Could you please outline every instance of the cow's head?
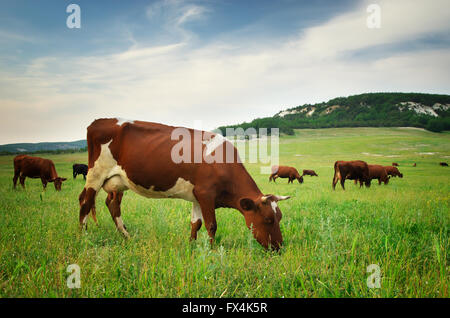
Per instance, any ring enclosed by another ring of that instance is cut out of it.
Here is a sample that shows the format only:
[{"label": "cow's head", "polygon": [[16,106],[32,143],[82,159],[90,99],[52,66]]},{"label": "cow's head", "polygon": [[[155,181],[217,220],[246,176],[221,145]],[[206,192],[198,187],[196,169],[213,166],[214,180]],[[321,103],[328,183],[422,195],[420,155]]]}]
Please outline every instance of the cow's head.
[{"label": "cow's head", "polygon": [[59,177],[55,178],[51,180],[50,181],[50,182],[54,182],[55,190],[57,191],[61,191],[62,182],[68,180],[65,178],[64,178]]},{"label": "cow's head", "polygon": [[248,198],[241,199],[239,203],[246,222],[247,227],[252,230],[254,237],[260,244],[266,248],[270,247],[277,251],[280,248],[283,241],[279,223],[282,217],[282,214],[277,204],[278,201],[289,199],[291,197],[287,196],[265,195],[255,200]]},{"label": "cow's head", "polygon": [[303,183],[304,181],[303,176],[298,177],[297,179],[299,183]]},{"label": "cow's head", "polygon": [[403,178],[403,174],[401,173],[399,173],[399,177],[402,178]]}]

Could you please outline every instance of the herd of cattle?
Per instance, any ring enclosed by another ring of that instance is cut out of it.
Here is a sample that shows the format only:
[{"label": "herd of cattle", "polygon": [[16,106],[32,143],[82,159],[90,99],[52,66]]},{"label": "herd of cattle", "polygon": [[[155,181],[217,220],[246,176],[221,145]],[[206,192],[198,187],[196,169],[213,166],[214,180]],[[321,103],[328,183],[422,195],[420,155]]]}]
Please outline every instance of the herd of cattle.
[{"label": "herd of cattle", "polygon": [[[344,183],[346,179],[353,180],[355,184],[360,183],[360,188],[364,184],[369,188],[372,179],[377,179],[379,186],[381,183],[388,184],[390,177],[396,177],[403,178],[403,174],[397,169],[398,163],[392,163],[392,166],[372,165],[360,160],[354,161],[336,161],[334,165],[333,190],[339,180],[345,191]],[[34,157],[27,155],[19,155],[14,158],[14,173],[13,184],[15,189],[18,178],[23,188],[25,186],[24,182],[26,177],[41,179],[44,189],[46,188],[47,184],[53,182],[57,191],[61,191],[61,186],[63,181],[67,180],[67,178],[58,177],[53,161],[38,157]],[[269,177],[269,182],[274,181],[278,178],[288,178],[288,184],[296,180],[300,183],[304,182],[303,176],[307,175],[312,176],[319,176],[314,170],[303,170],[301,176],[295,167],[285,166],[272,166],[272,173]],[[82,175],[85,181],[88,171],[88,165],[75,163],[72,167],[74,180],[78,175]],[[440,166],[449,166],[444,162],[440,162]],[[415,162],[412,167],[417,167]]]},{"label": "herd of cattle", "polygon": [[[150,198],[179,198],[192,202],[191,227],[191,239],[196,239],[198,231],[204,223],[212,244],[217,229],[215,209],[220,207],[233,208],[237,210],[244,216],[246,224],[255,238],[263,247],[277,250],[281,247],[283,240],[279,224],[283,215],[277,203],[290,197],[262,193],[251,176],[240,161],[224,164],[226,157],[239,158],[236,148],[228,141],[224,141],[227,145],[221,154],[224,160],[220,163],[209,161],[198,163],[185,162],[176,163],[171,160],[171,151],[178,144],[171,137],[175,127],[141,121],[126,121],[113,118],[96,120],[87,128],[88,164],[73,164],[73,178],[82,173],[86,183],[78,199],[80,206],[79,222],[81,230],[87,226],[87,218],[89,214],[95,219],[95,199],[98,192],[102,187],[107,193],[106,203],[116,227],[125,237],[129,236],[127,229],[121,218],[121,204],[124,191],[129,189],[138,194]],[[369,188],[372,179],[377,179],[379,184],[388,182],[390,177],[403,177],[394,162],[392,166],[370,165],[363,161],[336,161],[334,165],[333,190],[339,180],[343,189],[346,178]],[[40,178],[45,189],[48,182],[53,182],[56,190],[60,192],[62,183],[66,178],[59,177],[52,160],[24,155],[19,155],[14,158],[14,189],[19,178],[21,185],[25,187],[25,178]],[[301,176],[295,167],[281,166],[274,166],[268,182],[280,178],[288,178],[288,183],[298,182],[303,183],[303,176],[319,176],[312,170],[304,170]],[[207,141],[193,138],[191,150],[197,147],[203,149],[209,146]],[[192,137],[200,131],[187,129]],[[213,157],[214,151],[206,155]],[[208,132],[201,132],[205,137]],[[439,165],[447,166],[447,162]]]},{"label": "herd of cattle", "polygon": [[[336,161],[334,165],[334,174],[332,186],[334,190],[338,181],[340,181],[342,188],[345,190],[344,184],[346,179],[353,180],[355,184],[360,183],[360,188],[364,184],[369,188],[371,184],[371,180],[375,179],[378,180],[378,184],[381,185],[381,183],[388,184],[390,177],[398,177],[403,178],[403,174],[397,169],[398,163],[393,163],[392,166],[386,166],[367,164],[365,161],[357,160],[355,161]],[[307,175],[312,176],[318,176],[314,170],[303,170],[303,174],[301,176],[295,167],[283,166],[272,166],[272,173],[269,178],[269,182],[273,180],[274,182],[278,178],[287,178],[289,183],[293,183],[294,180],[298,180],[299,184],[304,182],[303,176]],[[413,165],[415,168],[416,164]]]}]

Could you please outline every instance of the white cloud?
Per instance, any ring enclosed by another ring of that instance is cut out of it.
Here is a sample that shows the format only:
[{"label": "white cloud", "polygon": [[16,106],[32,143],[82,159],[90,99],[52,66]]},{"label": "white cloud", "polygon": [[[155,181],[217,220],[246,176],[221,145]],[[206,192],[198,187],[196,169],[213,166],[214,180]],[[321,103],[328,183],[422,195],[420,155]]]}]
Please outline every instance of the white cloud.
[{"label": "white cloud", "polygon": [[381,11],[381,29],[371,29],[367,27],[367,18],[370,14],[366,12],[367,4],[373,1],[367,1],[351,12],[338,16],[324,24],[308,29],[299,41],[299,48],[319,57],[331,57],[342,52],[369,48],[375,46],[416,40],[424,36],[437,33],[446,34],[450,33],[450,10],[445,10],[449,4],[447,0],[424,1],[420,0],[386,0],[378,1]]},{"label": "white cloud", "polygon": [[[72,140],[85,138],[85,128],[97,117],[120,117],[153,121],[176,125],[193,126],[195,120],[202,120],[206,129],[275,114],[281,109],[304,103],[320,102],[334,97],[373,91],[408,91],[448,93],[450,58],[450,49],[426,49],[383,54],[372,60],[342,58],[346,51],[365,50],[382,45],[415,40],[428,34],[448,31],[448,13],[439,7],[439,3],[403,1],[380,2],[382,13],[382,29],[370,30],[365,26],[366,10],[362,6],[319,26],[308,29],[286,43],[271,39],[255,47],[247,47],[245,39],[238,39],[234,43],[217,41],[193,49],[187,38],[168,45],[153,47],[134,46],[122,53],[98,56],[64,58],[56,57],[45,57],[33,60],[21,74],[0,70],[0,106],[4,116],[0,120],[0,143],[17,141]],[[206,14],[200,8],[189,10],[183,1],[167,0],[156,4],[170,6],[170,18],[181,25]],[[163,7],[154,6],[146,12],[149,17],[161,16]]]}]

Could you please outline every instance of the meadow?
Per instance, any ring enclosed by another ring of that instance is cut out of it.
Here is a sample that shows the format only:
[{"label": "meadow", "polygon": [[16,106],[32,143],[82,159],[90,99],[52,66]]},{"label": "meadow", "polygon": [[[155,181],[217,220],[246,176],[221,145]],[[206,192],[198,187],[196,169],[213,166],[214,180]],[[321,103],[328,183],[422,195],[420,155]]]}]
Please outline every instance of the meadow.
[{"label": "meadow", "polygon": [[[13,156],[0,156],[0,297],[314,297],[449,297],[449,274],[450,168],[438,166],[440,161],[450,161],[450,133],[433,133],[419,129],[401,128],[342,128],[338,129],[296,130],[294,135],[280,138],[280,164],[295,166],[299,170],[314,169],[320,177],[305,177],[304,184],[287,184],[287,179],[278,179],[276,183],[268,183],[268,175],[260,174],[260,164],[245,164],[263,193],[290,195],[292,199],[278,203],[283,214],[281,223],[284,245],[280,253],[266,251],[255,241],[238,210],[216,209],[218,227],[214,246],[210,247],[206,230],[202,227],[197,241],[189,242],[190,230],[191,202],[171,199],[146,199],[127,190],[123,198],[122,215],[131,237],[127,241],[117,231],[104,202],[106,195],[102,190],[96,199],[98,226],[89,218],[87,231],[80,232],[78,226],[78,196],[84,185],[82,176],[72,179],[72,163],[87,163],[87,153],[56,155],[39,155],[54,160],[58,174],[68,179],[57,193],[51,183],[44,192],[39,179],[26,179],[26,190],[12,188]],[[347,180],[345,192],[339,185],[332,191],[333,164],[337,160],[356,160],[385,165],[397,162],[404,178],[392,178],[387,186],[373,182],[370,188],[360,188]],[[69,264],[78,264],[81,270],[81,288],[69,289],[66,283]],[[381,288],[369,288],[367,266],[377,264],[381,271]]]}]

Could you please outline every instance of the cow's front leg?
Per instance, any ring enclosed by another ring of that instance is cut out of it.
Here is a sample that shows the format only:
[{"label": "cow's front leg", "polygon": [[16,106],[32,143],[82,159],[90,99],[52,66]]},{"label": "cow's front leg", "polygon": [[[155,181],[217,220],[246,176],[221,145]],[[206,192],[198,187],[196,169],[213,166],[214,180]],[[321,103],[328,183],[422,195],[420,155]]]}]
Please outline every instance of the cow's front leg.
[{"label": "cow's front leg", "polygon": [[197,233],[200,228],[201,228],[202,224],[202,211],[200,205],[196,200],[193,204],[192,212],[191,217],[191,240],[196,240],[197,238]]},{"label": "cow's front leg", "polygon": [[204,193],[206,194],[200,195],[196,194],[197,200],[200,206],[203,219],[207,230],[210,237],[210,242],[213,246],[216,231],[217,229],[217,225],[215,213],[215,205],[214,201],[209,193]]},{"label": "cow's front leg", "polygon": [[43,186],[43,190],[45,191],[47,186],[47,180],[43,177],[41,177],[41,181]]},{"label": "cow's front leg", "polygon": [[345,182],[345,178],[341,178],[340,181],[341,187],[342,185],[343,190],[345,190],[345,185],[344,187]]},{"label": "cow's front leg", "polygon": [[19,180],[21,185],[24,190],[25,188],[25,178],[27,178],[23,175],[21,175]]},{"label": "cow's front leg", "polygon": [[120,231],[124,236],[128,238],[129,237],[129,233],[127,232],[126,227],[123,222],[121,216],[121,211],[120,207],[123,195],[123,192],[115,192],[117,191],[108,193],[108,196],[106,200],[106,204],[115,223],[118,231]]}]

